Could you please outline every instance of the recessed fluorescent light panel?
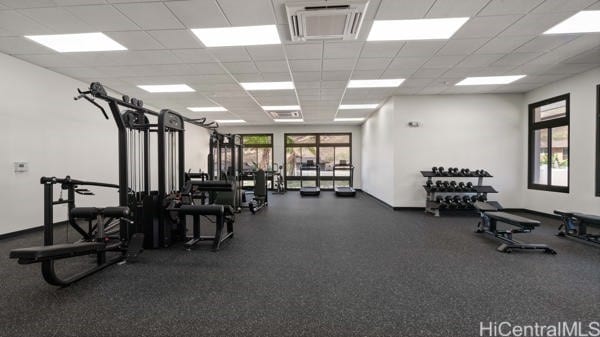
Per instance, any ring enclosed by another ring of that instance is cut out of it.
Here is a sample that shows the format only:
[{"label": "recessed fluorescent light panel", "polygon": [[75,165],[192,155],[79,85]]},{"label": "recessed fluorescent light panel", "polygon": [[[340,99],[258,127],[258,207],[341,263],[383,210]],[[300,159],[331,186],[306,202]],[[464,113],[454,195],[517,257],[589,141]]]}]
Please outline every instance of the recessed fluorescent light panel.
[{"label": "recessed fluorescent light panel", "polygon": [[370,109],[374,109],[378,107],[378,104],[342,104],[339,106],[339,110],[351,110]]},{"label": "recessed fluorescent light panel", "polygon": [[581,11],[544,32],[544,34],[556,34],[579,33],[600,32],[600,10],[593,11]]},{"label": "recessed fluorescent light panel", "polygon": [[285,81],[283,82],[248,82],[240,83],[241,86],[246,90],[285,90],[294,89],[294,84],[290,81]]},{"label": "recessed fluorescent light panel", "polygon": [[404,79],[375,79],[373,80],[350,80],[347,87],[350,88],[366,88],[387,87],[396,87],[403,83]]},{"label": "recessed fluorescent light panel", "polygon": [[405,40],[449,39],[461,27],[468,21],[469,17],[461,17],[457,18],[424,19],[406,20],[375,20],[366,41],[382,41]]},{"label": "recessed fluorescent light panel", "polygon": [[276,25],[261,25],[259,26],[242,26],[234,27],[212,28],[192,29],[192,31],[202,42],[207,47],[243,46],[258,45],[280,44],[281,43]]},{"label": "recessed fluorescent light panel", "polygon": [[223,107],[218,106],[214,106],[212,107],[188,107],[187,109],[194,112],[222,112],[227,111],[227,109]]},{"label": "recessed fluorescent light panel", "polygon": [[214,120],[218,123],[221,124],[225,124],[242,123],[246,123],[246,121],[245,120],[237,119],[232,119],[228,120]]},{"label": "recessed fluorescent light panel", "polygon": [[127,48],[112,39],[103,33],[98,32],[94,33],[68,34],[47,35],[43,35],[25,36],[25,37],[45,46],[59,52],[87,52],[108,51],[127,50]]},{"label": "recessed fluorescent light panel", "polygon": [[499,76],[477,77],[468,77],[456,84],[457,86],[470,85],[497,85],[508,84],[518,80],[526,76],[527,75],[513,75],[509,76]]},{"label": "recessed fluorescent light panel", "polygon": [[304,122],[304,120],[302,119],[273,119],[274,122],[287,123]]},{"label": "recessed fluorescent light panel", "polygon": [[194,89],[185,84],[172,84],[168,85],[138,85],[138,87],[148,92],[153,93],[163,93],[186,92],[194,92]]},{"label": "recessed fluorescent light panel", "polygon": [[365,118],[336,118],[335,117],[334,122],[360,122],[365,120]]},{"label": "recessed fluorescent light panel", "polygon": [[280,106],[261,106],[263,110],[270,111],[291,111],[300,110],[300,106],[298,105],[284,105]]}]

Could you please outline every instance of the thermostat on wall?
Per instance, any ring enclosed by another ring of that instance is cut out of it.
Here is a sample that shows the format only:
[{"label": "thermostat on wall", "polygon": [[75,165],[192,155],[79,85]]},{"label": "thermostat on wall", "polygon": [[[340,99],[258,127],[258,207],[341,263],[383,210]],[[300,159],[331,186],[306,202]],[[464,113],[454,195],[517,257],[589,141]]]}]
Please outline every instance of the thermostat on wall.
[{"label": "thermostat on wall", "polygon": [[27,172],[28,172],[28,163],[26,162],[14,162],[14,172],[18,173]]}]

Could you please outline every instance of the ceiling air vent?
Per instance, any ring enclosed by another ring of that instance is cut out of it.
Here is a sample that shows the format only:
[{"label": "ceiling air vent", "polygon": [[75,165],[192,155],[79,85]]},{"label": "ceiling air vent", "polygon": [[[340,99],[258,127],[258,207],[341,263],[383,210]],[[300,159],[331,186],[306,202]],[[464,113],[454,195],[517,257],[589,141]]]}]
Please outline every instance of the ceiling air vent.
[{"label": "ceiling air vent", "polygon": [[301,118],[301,115],[299,111],[268,111],[269,115],[274,119],[294,119]]},{"label": "ceiling air vent", "polygon": [[331,39],[351,40],[356,39],[360,29],[368,3],[368,1],[346,1],[344,2],[326,2],[294,3],[286,4],[286,8],[292,41],[301,41]]}]

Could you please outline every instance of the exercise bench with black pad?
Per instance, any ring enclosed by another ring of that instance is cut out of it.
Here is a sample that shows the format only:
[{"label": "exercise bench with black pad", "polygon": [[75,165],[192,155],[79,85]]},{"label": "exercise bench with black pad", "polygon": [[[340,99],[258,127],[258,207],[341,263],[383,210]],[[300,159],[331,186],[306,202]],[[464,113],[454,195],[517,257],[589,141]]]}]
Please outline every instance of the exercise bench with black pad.
[{"label": "exercise bench with black pad", "polygon": [[[501,211],[502,208],[498,202],[493,204],[486,202],[478,202],[474,203],[474,207],[480,212],[481,218],[478,224],[476,233],[485,233],[492,236],[503,243],[497,247],[497,251],[509,253],[515,250],[540,250],[550,254],[556,254],[556,251],[545,244],[541,244],[523,243],[513,239],[513,234],[529,233],[541,224],[539,221],[515,215]],[[518,228],[512,229],[502,230],[497,227],[498,221]]]},{"label": "exercise bench with black pad", "polygon": [[600,233],[588,233],[588,227],[596,227],[600,228],[600,216],[576,212],[571,212],[559,210],[554,210],[554,213],[560,216],[562,221],[559,230],[558,236],[571,237],[593,243],[600,244]]},{"label": "exercise bench with black pad", "polygon": [[[50,284],[60,286],[67,286],[83,278],[101,270],[113,264],[124,261],[127,257],[132,255],[128,248],[122,246],[121,242],[112,243],[104,239],[104,218],[123,218],[129,216],[129,207],[108,207],[104,208],[88,207],[76,207],[71,209],[70,218],[90,220],[96,219],[97,223],[96,241],[87,241],[72,243],[54,244],[50,233],[53,223],[45,223],[45,245],[25,248],[15,249],[10,252],[9,258],[18,259],[19,264],[41,263],[43,278]],[[96,254],[96,265],[92,268],[68,277],[59,277],[56,273],[54,266],[54,261],[63,259],[92,254]],[[131,248],[140,249],[143,238],[142,234],[134,234],[130,240]],[[111,251],[121,253],[116,257],[107,260],[106,253]]]},{"label": "exercise bench with black pad", "polygon": [[[216,252],[220,249],[220,244],[234,236],[233,227],[233,220],[231,217],[235,214],[232,206],[228,205],[181,205],[180,207],[167,209],[171,211],[179,213],[180,217],[184,220],[187,215],[192,216],[193,220],[193,234],[183,246],[189,251],[193,246],[202,241],[212,241],[212,250]],[[201,236],[200,216],[215,216],[216,231],[214,236]],[[227,233],[223,236],[223,231],[226,222],[227,226]]]}]

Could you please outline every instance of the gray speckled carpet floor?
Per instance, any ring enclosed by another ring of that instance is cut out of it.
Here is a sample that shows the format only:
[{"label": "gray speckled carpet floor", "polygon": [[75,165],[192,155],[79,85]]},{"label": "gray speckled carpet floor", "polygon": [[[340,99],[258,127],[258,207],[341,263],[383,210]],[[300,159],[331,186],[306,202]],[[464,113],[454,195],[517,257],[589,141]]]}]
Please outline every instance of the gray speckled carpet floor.
[{"label": "gray speckled carpet floor", "polygon": [[[8,257],[10,249],[41,244],[42,233],[38,232],[0,241],[0,336],[277,336],[412,336],[479,336],[479,321],[508,321],[514,324],[548,324],[560,321],[598,320],[600,316],[600,248],[554,236],[559,222],[541,217],[543,225],[532,234],[521,235],[523,241],[548,244],[559,252],[556,256],[535,252],[504,254],[495,250],[498,243],[490,238],[473,233],[478,218],[469,216],[433,217],[418,211],[393,211],[361,193],[355,198],[336,199],[331,192],[323,192],[319,198],[301,198],[296,191],[270,197],[271,205],[253,217],[247,210],[238,217],[235,237],[216,254],[201,246],[188,253],[179,244],[169,249],[145,251],[137,263],[111,267],[64,289],[49,286],[42,279],[38,265],[19,265]],[[94,262],[90,257],[81,257],[76,263],[85,264]]]}]

